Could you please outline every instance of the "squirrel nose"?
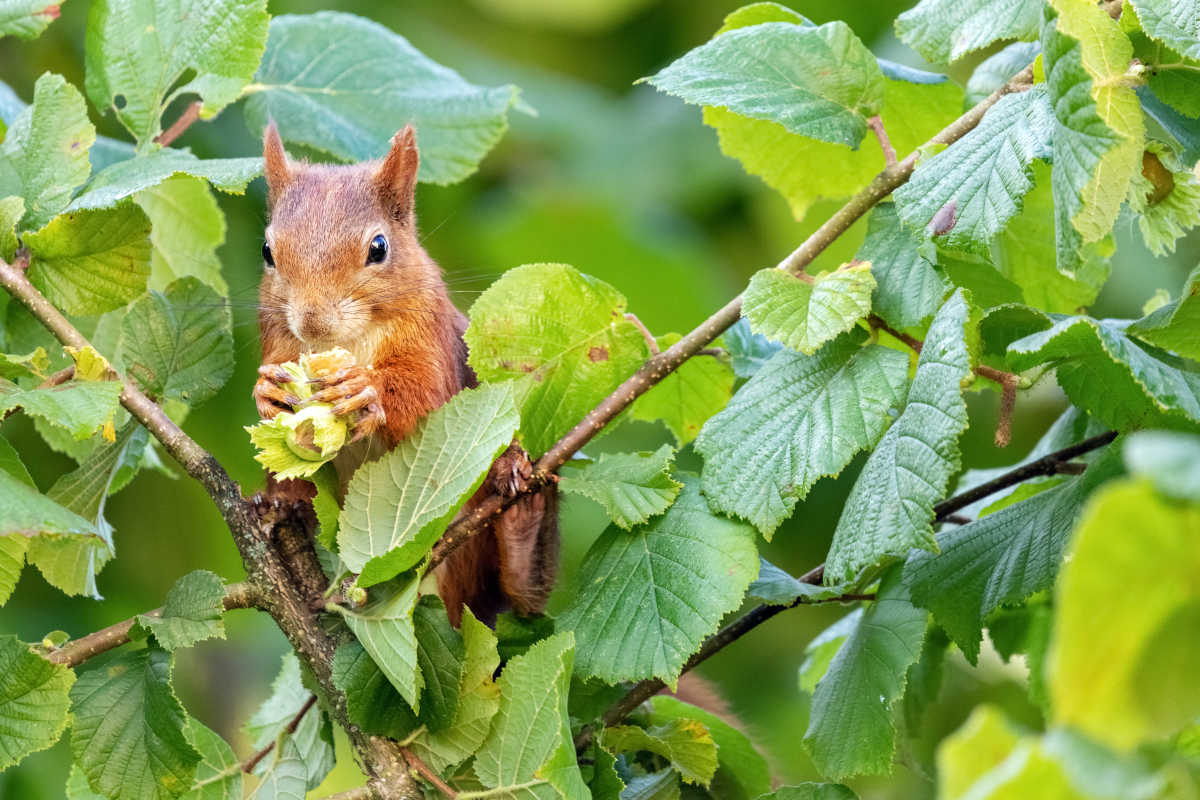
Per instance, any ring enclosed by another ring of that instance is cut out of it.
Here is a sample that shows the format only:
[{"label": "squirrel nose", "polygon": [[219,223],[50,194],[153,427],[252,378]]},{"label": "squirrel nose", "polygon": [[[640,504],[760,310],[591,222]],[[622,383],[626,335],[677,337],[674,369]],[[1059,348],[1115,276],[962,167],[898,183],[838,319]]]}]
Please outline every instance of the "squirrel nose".
[{"label": "squirrel nose", "polygon": [[318,341],[327,338],[332,331],[332,325],[328,314],[324,313],[319,309],[310,307],[295,315],[289,315],[292,331],[301,340],[307,342]]}]

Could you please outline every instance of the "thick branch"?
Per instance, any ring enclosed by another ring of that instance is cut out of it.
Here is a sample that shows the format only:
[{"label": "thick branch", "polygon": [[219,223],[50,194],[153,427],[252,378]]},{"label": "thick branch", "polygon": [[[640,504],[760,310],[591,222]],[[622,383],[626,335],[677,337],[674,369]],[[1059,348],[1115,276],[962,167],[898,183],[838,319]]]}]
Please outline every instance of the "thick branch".
[{"label": "thick branch", "polygon": [[[650,358],[536,462],[529,492],[542,488],[559,468],[639,397],[703,349],[740,318],[743,297],[739,295],[666,350]],[[889,165],[779,264],[779,268],[800,276],[812,261],[873,207],[910,178],[918,159],[920,147],[898,163]],[[465,541],[483,529],[489,519],[516,501],[515,497],[506,501],[494,494],[474,508],[470,513],[455,520],[432,552],[429,567],[434,568]],[[1031,65],[934,136],[929,143],[950,145],[976,127],[986,112],[1005,95],[1027,89],[1034,79]]]},{"label": "thick branch", "polygon": [[[129,634],[137,619],[131,618],[69,642],[47,655],[47,659],[73,668],[96,656],[120,646],[130,641]],[[225,610],[242,609],[256,606],[258,601],[257,591],[248,583],[238,583],[227,586],[223,604]],[[146,616],[161,616],[163,609],[159,608],[146,613]]]},{"label": "thick branch", "polygon": [[[955,512],[987,496],[1035,477],[1065,473],[1078,475],[1078,463],[1071,460],[1106,445],[1116,438],[1117,432],[1109,432],[1062,449],[1014,469],[992,480],[934,506],[935,521],[943,521],[953,516]],[[760,625],[785,610],[812,603],[802,595],[788,605],[760,605],[727,625],[710,638],[684,665],[682,672],[686,672]],[[666,684],[658,679],[648,679],[638,683],[620,700],[606,711],[602,718],[603,726],[616,725],[641,704],[664,689]],[[824,565],[820,565],[796,579],[802,583],[819,586],[823,581]],[[593,731],[590,726],[582,729],[575,742],[577,751],[582,750],[591,742]],[[862,595],[849,594],[819,602],[845,602],[862,599]]]}]

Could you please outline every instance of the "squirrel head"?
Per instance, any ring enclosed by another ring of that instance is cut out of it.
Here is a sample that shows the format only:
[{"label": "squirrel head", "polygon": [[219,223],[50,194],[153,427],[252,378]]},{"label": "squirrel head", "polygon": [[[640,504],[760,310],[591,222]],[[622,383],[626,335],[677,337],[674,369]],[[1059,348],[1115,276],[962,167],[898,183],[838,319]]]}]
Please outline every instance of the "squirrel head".
[{"label": "squirrel head", "polygon": [[264,133],[264,171],[267,182],[270,217],[263,247],[264,266],[260,310],[265,329],[287,330],[310,351],[361,343],[372,336],[376,323],[420,310],[430,292],[445,291],[440,272],[421,247],[416,234],[414,199],[419,163],[415,132],[410,124],[393,136],[389,152],[382,160],[349,165],[310,164],[288,158],[273,122]]}]

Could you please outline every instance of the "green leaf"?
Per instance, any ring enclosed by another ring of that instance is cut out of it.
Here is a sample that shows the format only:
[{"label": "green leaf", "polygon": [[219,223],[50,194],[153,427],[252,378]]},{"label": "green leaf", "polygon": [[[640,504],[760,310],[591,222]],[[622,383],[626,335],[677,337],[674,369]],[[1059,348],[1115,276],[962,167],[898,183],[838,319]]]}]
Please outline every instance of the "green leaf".
[{"label": "green leaf", "polygon": [[429,730],[440,731],[452,724],[459,701],[458,696],[465,652],[463,637],[450,623],[444,605],[436,595],[427,595],[419,599],[412,614],[418,646],[417,653],[419,669],[424,679],[422,706],[422,718]]},{"label": "green leaf", "polygon": [[863,774],[883,774],[889,772],[895,747],[895,730],[891,705],[903,695],[907,670],[918,659],[926,628],[927,613],[911,606],[897,566],[885,576],[879,588],[877,600],[865,610],[817,685],[813,696],[810,720],[804,741],[820,774],[836,779]]},{"label": "green leaf", "polygon": [[108,800],[103,795],[93,792],[88,784],[86,776],[77,765],[72,764],[65,789],[66,800]]},{"label": "green leaf", "polygon": [[971,370],[964,328],[968,321],[968,305],[960,289],[941,307],[931,324],[920,355],[904,409],[876,446],[847,498],[826,561],[825,584],[852,580],[863,570],[895,557],[903,557],[912,548],[936,550],[931,524],[934,504],[943,498],[951,477],[959,471],[958,436],[968,427],[967,411],[961,387]]},{"label": "green leaf", "polygon": [[317,493],[313,500],[313,507],[318,523],[317,541],[328,551],[337,552],[336,539],[341,508],[338,498],[339,494],[339,481],[335,468],[331,465],[316,472],[309,479],[317,489]]},{"label": "green leaf", "polygon": [[[303,685],[300,662],[290,651],[284,656],[280,671],[272,684],[272,693],[245,725],[245,731],[257,751],[283,736],[285,730],[313,694]],[[312,789],[319,785],[334,765],[334,750],[332,728],[329,720],[319,706],[308,710],[289,738],[295,746],[302,763],[301,776],[307,776],[307,786]],[[267,760],[263,760],[256,766],[255,773],[269,780],[267,775],[274,766]]]},{"label": "green leaf", "polygon": [[22,241],[31,251],[30,281],[55,305],[68,314],[93,315],[119,308],[144,292],[149,274],[151,223],[143,211],[131,203],[111,209],[68,213],[58,216],[38,232],[26,234]]},{"label": "green leaf", "polygon": [[676,718],[659,725],[644,728],[633,725],[612,726],[604,729],[602,737],[602,745],[615,754],[627,752],[634,753],[644,751],[663,757],[678,771],[685,782],[709,786],[717,769],[717,746],[705,725],[696,719]]},{"label": "green leaf", "polygon": [[339,555],[350,569],[361,573],[357,582],[365,587],[393,577],[424,558],[449,521],[481,483],[494,459],[508,446],[519,423],[509,386],[498,385],[463,391],[423,420],[418,429],[388,454],[358,470],[349,483],[337,534]]},{"label": "green leaf", "polygon": [[578,578],[579,590],[557,620],[558,630],[574,630],[577,642],[577,670],[581,676],[594,676],[608,682],[658,677],[673,685],[685,661],[718,626],[723,616],[736,609],[759,568],[752,527],[712,515],[700,492],[697,477],[683,474],[684,490],[666,514],[629,533],[610,526],[589,549]]},{"label": "green leaf", "polygon": [[567,716],[567,698],[573,662],[574,637],[569,632],[557,634],[534,645],[524,654],[509,661],[499,679],[500,704],[489,734],[475,757],[474,772],[486,787],[505,791],[497,794],[516,797],[588,797],[588,791],[579,772]]},{"label": "green leaf", "polygon": [[417,644],[413,618],[419,580],[417,576],[404,577],[372,588],[369,602],[360,609],[350,609],[340,606],[334,607],[371,657],[414,712],[420,712],[420,692],[424,685],[424,678],[417,659]]},{"label": "green leaf", "polygon": [[940,211],[948,206],[954,209],[953,228],[938,237],[939,245],[981,252],[1021,209],[1022,199],[1033,186],[1032,162],[1036,158],[1046,160],[1050,155],[1050,135],[1053,125],[1051,110],[1044,87],[1038,86],[1023,92],[1006,95],[987,111],[980,123],[951,147],[919,163],[911,179],[894,193],[896,207],[903,223],[918,229],[926,228]]},{"label": "green leaf", "polygon": [[37,488],[34,481],[20,458],[19,454],[9,441],[0,434],[0,471],[6,472],[10,476],[31,487]]},{"label": "green leaf", "polygon": [[1131,435],[1125,440],[1123,452],[1125,465],[1132,474],[1149,478],[1160,492],[1174,498],[1196,502],[1200,502],[1200,437],[1178,433],[1170,433],[1163,431],[1143,431]]},{"label": "green leaf", "polygon": [[464,336],[469,349],[469,363],[481,380],[492,382],[521,377],[515,388],[521,415],[522,442],[532,458],[538,458],[644,362],[650,355],[642,334],[633,323],[624,318],[625,298],[609,285],[562,264],[534,264],[509,270],[477,299],[470,310],[471,323]]},{"label": "green leaf", "polygon": [[838,784],[805,782],[792,786],[784,786],[769,794],[762,796],[758,800],[857,800],[857,795],[846,786]]},{"label": "green leaf", "polygon": [[308,767],[295,738],[284,733],[280,735],[269,765],[262,777],[262,781],[252,796],[250,800],[303,800],[306,796],[306,771]]},{"label": "green leaf", "polygon": [[194,277],[187,277],[171,283],[164,292],[151,292],[131,306],[122,323],[121,349],[128,377],[135,379],[144,391],[153,396],[181,401],[193,407],[212,397],[232,375],[234,362],[230,311],[222,298]]},{"label": "green leaf", "polygon": [[49,0],[7,0],[0,9],[0,38],[11,34],[23,39],[33,39],[40,35],[51,23],[60,16],[60,3]]},{"label": "green leaf", "polygon": [[753,275],[745,294],[743,314],[749,321],[753,332],[758,333],[808,355],[815,353],[824,343],[852,328],[871,311],[871,295],[877,286],[869,264],[849,264],[829,273],[803,279],[782,270],[773,268],[761,270]]},{"label": "green leaf", "polygon": [[[593,800],[620,800],[621,794],[625,788],[625,783],[616,770],[616,761],[614,755],[596,743],[591,749],[593,763],[591,777],[587,779],[589,791]],[[585,769],[582,774],[587,774]]]},{"label": "green leaf", "polygon": [[23,198],[16,196],[0,198],[0,259],[11,262],[18,244],[18,239],[16,233],[16,226],[24,213],[25,206]]},{"label": "green leaf", "polygon": [[[1166,502],[1145,481],[1111,485],[1090,502],[1078,527],[1067,562],[1057,586],[1055,626],[1049,655],[1051,704],[1054,722],[1073,726],[1086,735],[1121,750],[1173,734],[1200,713],[1200,692],[1190,670],[1200,657],[1200,556],[1194,532],[1200,529],[1200,505]],[[1137,603],[1122,602],[1112,590],[1115,580],[1139,587]]]},{"label": "green leaf", "polygon": [[631,777],[625,789],[621,794],[621,800],[680,800],[681,794],[677,772],[669,767],[655,772]]},{"label": "green leaf", "polygon": [[1128,321],[1095,319],[1077,316],[1059,319],[1047,329],[1020,339],[1009,345],[1008,363],[1017,370],[1025,370],[1046,362],[1055,363],[1058,382],[1073,403],[1113,428],[1120,430],[1152,426],[1166,420],[1188,420],[1200,423],[1200,367],[1137,341],[1127,335]]},{"label": "green leaf", "polygon": [[75,680],[75,674],[67,667],[47,661],[13,636],[0,636],[0,708],[0,771],[17,764],[26,756],[49,747],[57,741],[66,728],[69,717],[69,692]]},{"label": "green leaf", "polygon": [[116,800],[177,798],[190,789],[201,756],[183,734],[188,718],[170,686],[171,655],[156,647],[119,655],[101,667],[83,673],[70,691],[74,721],[71,738],[73,761],[82,768],[92,789]]},{"label": "green leaf", "polygon": [[744,117],[780,123],[788,132],[855,148],[866,133],[866,118],[878,113],[884,102],[884,78],[873,55],[844,22],[836,21],[818,27],[784,22],[767,22],[724,32],[646,80],[660,90],[697,105],[721,107]]},{"label": "green leaf", "polygon": [[[631,418],[651,422],[661,420],[666,424],[681,447],[694,439],[707,419],[725,407],[732,393],[735,377],[727,358],[722,355],[702,355],[690,359],[662,379],[648,391],[636,400],[630,411]],[[659,347],[664,350],[673,345],[681,338],[677,333],[657,338]]]},{"label": "green leaf", "polygon": [[[0,535],[0,606],[7,602],[20,578],[25,561],[25,556],[30,541],[28,537],[21,535]],[[6,527],[8,523],[4,518],[4,514],[0,511],[0,526]],[[0,488],[4,487],[4,481],[0,479]]]},{"label": "green leaf", "polygon": [[[1147,142],[1142,165],[1153,164],[1157,158],[1158,165],[1169,173],[1170,191],[1163,197],[1157,197],[1155,184],[1145,177],[1145,165],[1142,173],[1136,174],[1129,190],[1128,205],[1137,216],[1143,241],[1154,255],[1163,256],[1175,251],[1176,242],[1200,221],[1200,182],[1187,164],[1180,160],[1167,146],[1157,142]],[[1196,73],[1200,77],[1200,65],[1196,66]],[[1196,113],[1200,117],[1200,105]]]},{"label": "green leaf", "polygon": [[1031,39],[1037,36],[1042,16],[1043,0],[1018,0],[1012,3],[1001,0],[922,0],[916,6],[900,15],[895,22],[896,35],[932,63],[948,63],[1001,39]]},{"label": "green leaf", "polygon": [[[744,117],[723,108],[711,106],[703,109],[704,122],[717,130],[722,153],[739,160],[748,172],[758,176],[786,198],[795,216],[801,218],[819,197],[846,198],[871,181],[886,165],[879,147],[862,147],[856,150],[791,133],[778,123]],[[960,115],[962,108],[962,90],[943,76],[899,68],[881,60],[884,77],[884,93],[881,117],[896,152],[904,154],[918,147]],[[721,32],[768,21],[809,24],[801,15],[775,3],[757,3],[728,15]]]},{"label": "green leaf", "polygon": [[[401,36],[370,20],[344,13],[327,11],[313,14],[276,16],[271,22],[266,52],[245,106],[246,120],[253,131],[260,131],[273,118],[285,140],[328,153],[340,160],[355,161],[381,157],[394,133],[410,122],[416,128],[421,155],[420,180],[444,185],[465,179],[508,129],[507,112],[518,102],[519,92],[513,85],[485,88],[468,83],[454,71],[427,58]],[[314,117],[326,121],[321,125],[312,125]]]},{"label": "green leaf", "polygon": [[973,106],[1000,88],[1027,66],[1031,64],[1040,53],[1040,44],[1036,41],[1029,42],[1014,42],[979,63],[968,80],[965,100],[967,106]]},{"label": "green leaf", "polygon": [[615,525],[627,530],[665,512],[678,496],[682,484],[671,478],[671,468],[675,451],[668,445],[664,445],[655,452],[602,454],[598,460],[581,467],[567,467],[560,478],[559,487],[562,491],[581,495],[602,504]]},{"label": "green leaf", "polygon": [[761,335],[751,332],[749,322],[744,319],[741,319],[727,330],[723,337],[731,358],[731,364],[736,377],[746,379],[753,377],[766,362],[783,347],[780,343],[772,341]]},{"label": "green leaf", "polygon": [[1144,135],[1141,107],[1134,92],[1123,79],[1132,58],[1132,44],[1104,10],[1086,0],[1052,0],[1059,16],[1043,26],[1041,39],[1047,87],[1054,115],[1052,180],[1056,218],[1058,268],[1066,275],[1073,276],[1082,245],[1110,235],[1130,183],[1140,166]]},{"label": "green leaf", "polygon": [[1002,712],[991,705],[977,705],[961,727],[941,743],[937,752],[938,796],[950,799],[964,797],[978,780],[1004,761],[1018,743],[1018,735],[1007,723]]},{"label": "green leaf", "polygon": [[1149,36],[1162,42],[1184,55],[1194,59],[1200,59],[1200,4],[1194,0],[1131,0],[1143,29]]},{"label": "green leaf", "polygon": [[1181,356],[1200,361],[1200,266],[1189,275],[1179,299],[1164,306],[1132,325],[1129,331],[1142,339],[1160,347],[1173,351]]},{"label": "green leaf", "polygon": [[15,195],[24,198],[25,212],[19,231],[37,230],[66,208],[74,189],[86,180],[90,172],[88,152],[96,137],[94,128],[88,119],[86,105],[81,94],[60,75],[46,72],[35,84],[33,103],[12,119],[0,149],[0,197]]},{"label": "green leaf", "polygon": [[414,739],[410,746],[414,752],[435,770],[442,771],[463,762],[476,751],[488,736],[492,720],[500,706],[500,689],[492,678],[500,662],[495,634],[485,625],[477,620],[468,608],[464,608],[461,628],[464,650],[457,704],[451,724],[443,730],[432,732],[427,729]]},{"label": "green leaf", "polygon": [[977,663],[983,620],[1000,606],[1018,604],[1036,592],[1053,587],[1071,531],[1089,495],[1102,483],[1120,472],[1119,458],[1114,454],[1088,467],[1086,473],[960,527],[945,531],[938,537],[939,554],[913,550],[904,568],[905,581],[910,587],[913,603],[929,610],[971,663]]},{"label": "green leaf", "polygon": [[930,624],[923,642],[919,659],[909,667],[906,678],[906,685],[902,706],[905,732],[908,737],[914,738],[922,734],[922,724],[930,706],[936,702],[942,686],[944,665],[950,644],[950,640],[940,627]]},{"label": "green leaf", "polygon": [[847,587],[843,585],[830,587],[802,582],[765,559],[760,558],[760,568],[758,576],[747,589],[747,598],[759,600],[768,605],[790,605],[803,597],[803,602],[810,602],[835,597],[845,592]]},{"label": "green leaf", "polygon": [[332,673],[335,686],[346,694],[348,717],[366,733],[398,739],[404,739],[419,726],[420,722],[360,643],[351,640],[337,648],[332,666]]},{"label": "green leaf", "polygon": [[111,425],[119,405],[121,383],[114,381],[71,381],[56,387],[41,389],[22,389],[0,377],[0,414],[19,407],[29,414],[66,430],[76,440],[87,439],[103,427]]},{"label": "green leaf", "polygon": [[705,459],[702,477],[704,493],[714,510],[751,521],[768,539],[820,477],[838,474],[858,452],[876,444],[897,409],[903,407],[910,363],[906,354],[877,345],[862,346],[866,335],[858,331],[843,335],[810,357],[786,349],[776,353],[734,397],[729,406],[706,424],[695,445]]},{"label": "green leaf", "polygon": [[243,194],[249,182],[262,173],[262,158],[199,159],[189,151],[164,148],[154,152],[115,163],[96,173],[69,206],[70,210],[100,209],[113,207],[125,199],[169,181],[175,176],[186,175],[204,179],[225,193]]},{"label": "green leaf", "polygon": [[855,257],[859,261],[869,263],[877,285],[871,299],[871,309],[895,328],[902,329],[920,325],[937,311],[949,289],[947,282],[935,268],[921,238],[902,225],[894,203],[883,203],[873,209],[869,218],[866,238]]},{"label": "green leaf", "polygon": [[22,481],[13,477],[7,472],[0,471],[0,535],[6,539],[12,537],[27,538],[44,534],[73,535],[98,537],[94,524],[75,513],[62,507]]},{"label": "green leaf", "polygon": [[224,243],[226,229],[225,218],[210,190],[201,180],[182,174],[168,179],[155,187],[137,193],[136,201],[152,222],[151,240],[152,248],[149,288],[162,292],[175,280],[189,276],[195,277],[223,296],[228,295],[228,287],[221,273],[221,262],[216,253],[217,248]]},{"label": "green leaf", "polygon": [[149,615],[143,614],[136,617],[136,627],[143,629],[145,633],[153,634],[157,642],[168,651],[189,646],[209,638],[226,638],[222,618],[224,611],[224,584],[220,577],[209,571],[198,570],[187,574],[176,582],[169,591],[161,614]]},{"label": "green leaf", "polygon": [[690,705],[670,696],[658,695],[650,700],[651,712],[649,720],[652,725],[662,725],[670,721],[684,719],[697,720],[707,728],[717,746],[718,768],[711,787],[714,796],[729,800],[754,799],[770,789],[770,772],[767,762],[759,753],[746,735],[710,712]]},{"label": "green leaf", "polygon": [[[161,132],[161,115],[176,98],[197,94],[203,102],[200,118],[211,119],[225,106],[236,100],[259,66],[267,36],[268,17],[265,0],[241,0],[195,7],[181,0],[99,0],[90,6],[86,43],[86,89],[91,100],[100,110],[112,110],[143,149]],[[176,86],[186,76],[187,83]]]},{"label": "green leaf", "polygon": [[801,664],[798,674],[798,684],[801,691],[810,694],[814,692],[817,685],[827,672],[830,664],[841,648],[845,641],[859,626],[864,609],[859,607],[843,616],[811,640],[805,649],[805,659]]},{"label": "green leaf", "polygon": [[184,800],[242,800],[243,794],[240,763],[229,744],[220,736],[195,719],[190,717],[184,732],[190,742],[202,756],[202,761],[198,764],[193,788],[184,796]]}]

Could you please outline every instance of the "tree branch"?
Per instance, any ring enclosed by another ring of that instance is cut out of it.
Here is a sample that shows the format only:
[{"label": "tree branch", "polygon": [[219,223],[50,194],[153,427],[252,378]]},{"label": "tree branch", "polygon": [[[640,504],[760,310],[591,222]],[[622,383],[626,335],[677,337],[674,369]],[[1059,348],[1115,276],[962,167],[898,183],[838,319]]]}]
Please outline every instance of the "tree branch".
[{"label": "tree branch", "polygon": [[875,115],[867,120],[867,123],[874,133],[878,141],[887,166],[894,166],[897,162],[897,154],[886,132],[880,115]]},{"label": "tree branch", "polygon": [[[129,642],[129,634],[137,619],[130,618],[67,643],[46,655],[47,660],[74,668],[92,658]],[[258,592],[248,582],[227,585],[223,605],[226,610],[253,608],[258,602]],[[159,608],[146,613],[146,616],[161,616],[163,609]]]},{"label": "tree branch", "polygon": [[[649,359],[545,453],[534,465],[534,477],[525,493],[538,491],[552,480],[551,475],[639,397],[706,347],[740,318],[743,297],[739,295],[670,347]],[[800,276],[814,259],[880,201],[908,180],[915,168],[920,151],[919,147],[898,163],[889,165],[814,232],[779,264],[779,268]],[[492,494],[466,514],[455,519],[433,550],[427,567],[432,570],[465,541],[482,530],[490,519],[520,498],[520,494],[507,500]],[[977,126],[987,111],[1004,96],[1027,89],[1032,85],[1034,67],[1030,65],[933,137],[928,143],[950,145]]]},{"label": "tree branch", "polygon": [[457,792],[450,786],[418,756],[407,748],[403,748],[403,753],[411,768],[437,789],[446,797],[452,800],[457,797]]},{"label": "tree branch", "polygon": [[[256,766],[276,747],[277,737],[245,761],[240,768],[243,773],[252,774]],[[317,698],[315,694],[310,696],[300,709],[289,722],[283,732],[289,735],[294,735],[300,723],[309,710],[316,704]]]},{"label": "tree branch", "polygon": [[154,138],[154,142],[164,147],[168,146],[186,131],[199,117],[203,102],[195,101],[188,106],[168,129]]},{"label": "tree branch", "polygon": [[[948,520],[958,510],[994,493],[1034,477],[1063,473],[1078,474],[1079,463],[1071,460],[1106,445],[1116,438],[1117,432],[1107,432],[1062,449],[1005,473],[997,478],[940,503],[934,507],[936,521]],[[785,610],[814,603],[802,595],[788,605],[759,605],[724,627],[710,638],[685,663],[681,673],[685,673],[750,631]],[[641,704],[664,689],[666,684],[660,679],[647,679],[638,683],[603,715],[602,722],[605,727],[618,723]],[[821,585],[825,569],[823,563],[796,579],[800,582],[812,585]],[[585,726],[575,740],[577,753],[588,746],[594,734],[592,726]],[[818,602],[824,603],[845,602],[864,599],[864,595],[847,594]]]}]

